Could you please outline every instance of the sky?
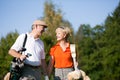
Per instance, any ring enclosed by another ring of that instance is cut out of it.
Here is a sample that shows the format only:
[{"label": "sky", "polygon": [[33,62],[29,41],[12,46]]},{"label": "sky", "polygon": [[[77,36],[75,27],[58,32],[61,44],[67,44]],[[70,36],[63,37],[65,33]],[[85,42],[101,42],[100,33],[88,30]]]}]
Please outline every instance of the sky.
[{"label": "sky", "polygon": [[[103,25],[106,18],[106,17],[114,11],[118,5],[118,4],[120,1],[120,0],[52,0],[53,4],[54,4],[56,9],[60,8],[62,11],[63,18],[71,23],[75,31],[77,31],[77,30],[81,24],[88,24],[92,27],[94,27],[96,25]],[[4,37],[9,33],[11,32],[15,32],[16,29],[21,35],[21,33],[25,33],[31,30],[31,26],[34,20],[39,19],[37,18],[43,17],[44,13],[44,2],[47,0],[0,0],[0,38],[3,37]]]}]

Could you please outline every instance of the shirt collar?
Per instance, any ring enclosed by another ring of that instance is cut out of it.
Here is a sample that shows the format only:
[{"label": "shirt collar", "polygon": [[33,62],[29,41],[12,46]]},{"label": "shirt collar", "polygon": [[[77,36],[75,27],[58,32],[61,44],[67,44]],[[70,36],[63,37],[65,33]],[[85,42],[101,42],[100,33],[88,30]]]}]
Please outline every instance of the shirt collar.
[{"label": "shirt collar", "polygon": [[[60,42],[57,42],[56,46],[60,46]],[[70,47],[70,43],[68,41],[68,47]]]}]

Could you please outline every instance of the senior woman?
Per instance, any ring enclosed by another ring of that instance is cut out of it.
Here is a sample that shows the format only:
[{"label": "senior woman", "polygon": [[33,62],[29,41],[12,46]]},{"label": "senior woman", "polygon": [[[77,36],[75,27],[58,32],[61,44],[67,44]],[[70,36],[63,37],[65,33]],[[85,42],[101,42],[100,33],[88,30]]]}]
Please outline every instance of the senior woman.
[{"label": "senior woman", "polygon": [[56,36],[57,42],[50,50],[50,58],[51,56],[48,68],[49,74],[50,75],[52,71],[54,65],[55,71],[54,80],[67,80],[67,74],[72,71],[73,71],[73,62],[70,49],[70,44],[68,40],[68,36],[69,37],[71,32],[70,29],[71,28],[65,27],[58,27],[55,32],[56,32]]}]

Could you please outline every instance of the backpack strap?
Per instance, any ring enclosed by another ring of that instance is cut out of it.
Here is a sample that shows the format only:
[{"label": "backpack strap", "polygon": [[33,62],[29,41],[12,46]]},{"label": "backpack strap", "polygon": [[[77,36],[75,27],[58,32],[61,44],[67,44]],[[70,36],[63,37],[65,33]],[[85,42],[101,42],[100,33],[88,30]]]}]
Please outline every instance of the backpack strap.
[{"label": "backpack strap", "polygon": [[76,50],[75,52],[76,47],[75,44],[70,44],[71,55],[73,60],[74,65],[74,69],[77,70],[78,70],[76,63]]},{"label": "backpack strap", "polygon": [[24,43],[23,41],[22,49],[18,51],[18,52],[22,54],[23,51],[27,51],[26,50],[25,46],[27,38],[27,34],[25,34]]},{"label": "backpack strap", "polygon": [[25,34],[24,43],[23,41],[23,46],[22,46],[24,49],[26,42],[27,38],[27,34]]}]

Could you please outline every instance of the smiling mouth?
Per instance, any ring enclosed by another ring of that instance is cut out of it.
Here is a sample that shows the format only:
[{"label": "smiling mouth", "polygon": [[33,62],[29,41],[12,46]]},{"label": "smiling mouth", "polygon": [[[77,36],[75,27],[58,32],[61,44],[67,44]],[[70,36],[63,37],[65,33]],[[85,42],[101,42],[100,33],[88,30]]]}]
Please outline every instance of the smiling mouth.
[{"label": "smiling mouth", "polygon": [[58,39],[60,37],[55,37]]}]

